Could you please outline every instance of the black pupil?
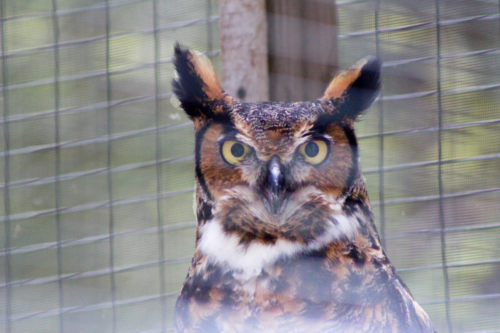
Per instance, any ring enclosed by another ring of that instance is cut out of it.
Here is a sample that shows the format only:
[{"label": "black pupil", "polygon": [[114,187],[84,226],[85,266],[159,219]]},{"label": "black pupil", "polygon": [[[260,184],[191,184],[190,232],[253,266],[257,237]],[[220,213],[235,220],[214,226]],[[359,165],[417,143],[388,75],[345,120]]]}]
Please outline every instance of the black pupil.
[{"label": "black pupil", "polygon": [[244,153],[244,149],[243,145],[239,143],[236,143],[232,145],[231,150],[232,155],[237,158],[242,157]]},{"label": "black pupil", "polygon": [[319,146],[314,142],[310,142],[306,145],[305,150],[305,152],[307,156],[312,158],[313,157],[317,156],[319,152]]}]

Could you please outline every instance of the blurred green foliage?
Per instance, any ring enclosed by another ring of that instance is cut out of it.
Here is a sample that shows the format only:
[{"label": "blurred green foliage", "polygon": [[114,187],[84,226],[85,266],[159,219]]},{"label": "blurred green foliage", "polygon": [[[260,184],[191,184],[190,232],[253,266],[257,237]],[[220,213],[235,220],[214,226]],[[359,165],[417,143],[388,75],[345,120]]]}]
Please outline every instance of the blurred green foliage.
[{"label": "blurred green foliage", "polygon": [[[157,0],[110,0],[108,13],[105,1],[56,0],[59,47],[55,48],[52,0],[3,0],[2,51],[2,109],[0,181],[2,185],[1,200],[5,202],[8,184],[10,234],[6,235],[5,217],[0,230],[0,332],[6,327],[4,315],[10,305],[12,332],[57,332],[62,318],[64,332],[111,332],[115,315],[117,332],[155,331],[163,324],[171,328],[175,298],[187,271],[194,246],[195,218],[192,211],[194,182],[193,131],[184,113],[170,103],[173,69],[170,61],[175,41],[208,53],[218,69],[219,34],[217,20],[209,18],[218,15],[218,1]],[[500,225],[498,209],[500,201],[500,96],[498,87],[500,70],[499,1],[441,0],[439,9],[442,22],[483,15],[492,16],[439,27],[440,72],[437,67],[438,41],[435,24],[346,38],[351,33],[381,29],[436,22],[435,1],[382,0],[376,16],[377,1],[356,1],[339,5],[341,68],[368,54],[377,54],[387,66],[383,68],[384,95],[366,114],[357,126],[361,149],[362,162],[379,229],[383,235],[389,256],[440,332],[447,331],[440,222],[438,151],[441,145],[443,194],[450,197],[442,200],[449,279],[450,311],[454,332],[500,331]],[[9,256],[11,295],[7,303],[6,261]],[[394,99],[393,95],[433,92],[416,98]],[[61,243],[60,250],[61,277],[58,272],[58,223]],[[166,295],[166,310],[161,307],[162,284]],[[427,59],[399,65],[394,62],[417,58]],[[439,111],[444,128],[439,141]],[[379,166],[387,168],[381,184]],[[492,191],[470,196],[463,193],[488,190]],[[1,204],[0,215],[6,216],[6,204]],[[7,174],[5,152],[8,144],[9,150]],[[111,276],[109,269],[112,262],[116,272]],[[382,153],[380,131],[384,132]],[[438,82],[443,95],[437,96]],[[11,252],[4,251],[9,240]],[[115,237],[108,238],[111,227]],[[56,145],[56,128],[60,139]],[[380,206],[381,194],[386,202]]]}]

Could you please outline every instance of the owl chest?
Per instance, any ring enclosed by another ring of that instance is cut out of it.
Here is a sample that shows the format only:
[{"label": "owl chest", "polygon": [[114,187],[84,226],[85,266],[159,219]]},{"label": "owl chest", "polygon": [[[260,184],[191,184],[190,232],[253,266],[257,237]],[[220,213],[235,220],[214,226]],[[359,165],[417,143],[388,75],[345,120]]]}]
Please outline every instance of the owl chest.
[{"label": "owl chest", "polygon": [[341,329],[345,319],[349,318],[349,327],[353,327],[353,321],[358,328],[373,325],[374,318],[384,318],[388,316],[384,304],[387,297],[386,283],[375,283],[369,267],[359,267],[350,259],[344,263],[331,261],[321,256],[307,256],[274,265],[257,276],[249,278],[235,272],[225,272],[222,267],[207,265],[203,272],[193,275],[186,282],[177,305],[177,313],[185,311],[183,319],[191,328],[217,326],[216,332],[224,332],[223,327],[230,327],[232,332],[261,332],[264,327],[270,332],[324,332]]}]

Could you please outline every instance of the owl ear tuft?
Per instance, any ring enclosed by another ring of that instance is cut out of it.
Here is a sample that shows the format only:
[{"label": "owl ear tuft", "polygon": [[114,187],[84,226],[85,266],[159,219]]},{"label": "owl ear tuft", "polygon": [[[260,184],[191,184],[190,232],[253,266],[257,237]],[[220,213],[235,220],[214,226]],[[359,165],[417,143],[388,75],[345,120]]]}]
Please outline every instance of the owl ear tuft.
[{"label": "owl ear tuft", "polygon": [[181,103],[181,106],[192,120],[199,117],[210,117],[218,113],[224,113],[224,104],[232,104],[233,99],[227,95],[221,87],[220,80],[209,59],[186,48],[181,47],[177,42],[174,51],[174,57],[173,61],[177,76],[172,83],[173,87],[173,91]]},{"label": "owl ear tuft", "polygon": [[355,66],[348,70],[340,73],[332,80],[321,99],[323,101],[334,101],[338,103],[340,109],[336,111],[346,118],[355,120],[364,110],[370,107],[380,93],[381,85],[380,79],[381,63],[376,57],[368,56],[359,61]]}]

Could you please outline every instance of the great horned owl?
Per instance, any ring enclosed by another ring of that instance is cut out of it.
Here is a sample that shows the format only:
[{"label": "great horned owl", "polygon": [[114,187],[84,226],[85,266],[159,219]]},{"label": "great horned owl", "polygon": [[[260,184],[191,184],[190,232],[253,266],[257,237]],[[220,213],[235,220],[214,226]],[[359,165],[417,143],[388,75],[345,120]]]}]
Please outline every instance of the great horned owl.
[{"label": "great horned owl", "polygon": [[434,328],[427,315],[416,302],[390,262],[381,246],[359,164],[357,141],[353,126],[360,113],[372,104],[380,89],[380,63],[375,57],[367,57],[352,68],[334,78],[321,98],[312,102],[282,103],[277,102],[245,103],[227,95],[222,88],[217,75],[207,59],[177,45],[175,51],[174,64],[179,77],[173,81],[174,91],[183,108],[194,124],[197,215],[196,247],[191,266],[176,304],[175,317],[176,332],[395,332],[435,332]]}]

